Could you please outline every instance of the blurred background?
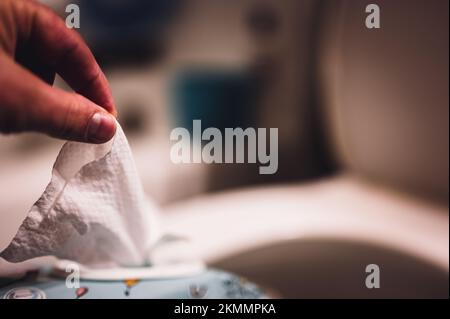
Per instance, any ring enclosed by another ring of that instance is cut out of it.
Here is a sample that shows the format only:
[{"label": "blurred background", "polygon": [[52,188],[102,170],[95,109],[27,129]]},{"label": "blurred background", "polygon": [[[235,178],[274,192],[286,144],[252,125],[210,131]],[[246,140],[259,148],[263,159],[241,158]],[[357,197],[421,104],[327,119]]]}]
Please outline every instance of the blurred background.
[{"label": "blurred background", "polygon": [[[449,187],[448,0],[374,0],[381,9],[381,29],[367,29],[365,25],[367,1],[325,0],[249,0],[229,1],[207,0],[82,0],[76,1],[44,0],[64,18],[67,3],[78,3],[81,13],[81,33],[90,46],[109,80],[119,113],[119,119],[128,137],[145,190],[162,208],[162,219],[168,230],[191,237],[194,252],[213,266],[236,272],[262,285],[282,297],[448,297],[449,239]],[[170,132],[173,127],[189,126],[193,119],[201,119],[203,127],[276,127],[279,132],[279,169],[275,175],[259,175],[257,164],[173,164],[170,160]],[[38,199],[49,180],[52,164],[63,142],[35,134],[0,136],[0,250],[7,246],[34,201]],[[365,288],[365,267],[373,262],[381,268],[381,289]],[[66,87],[58,78],[55,85]],[[3,262],[0,268],[12,268]]]}]

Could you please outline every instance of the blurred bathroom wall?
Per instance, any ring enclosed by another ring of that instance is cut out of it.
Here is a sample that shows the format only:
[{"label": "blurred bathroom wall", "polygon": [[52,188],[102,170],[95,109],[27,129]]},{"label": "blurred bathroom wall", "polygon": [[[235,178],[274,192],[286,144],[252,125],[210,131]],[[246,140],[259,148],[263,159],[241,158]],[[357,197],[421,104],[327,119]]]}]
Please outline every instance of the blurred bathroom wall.
[{"label": "blurred bathroom wall", "polygon": [[448,208],[449,192],[449,40],[449,2],[444,0],[422,1],[418,0],[376,1],[382,11],[382,24],[380,29],[368,31],[362,23],[366,17],[364,1],[327,1],[323,9],[323,21],[321,30],[318,70],[321,88],[321,106],[328,144],[340,167],[373,182],[442,204]]},{"label": "blurred bathroom wall", "polygon": [[[87,41],[108,77],[119,112],[119,119],[130,140],[146,191],[162,204],[204,192],[239,186],[310,178],[329,172],[329,166],[315,140],[321,134],[317,130],[311,95],[311,87],[314,35],[314,21],[320,1],[270,0],[216,1],[199,0],[143,1],[113,1],[103,0],[57,1],[45,0],[47,4],[64,17],[66,3],[76,3],[80,6],[81,24],[79,31]],[[208,90],[207,83],[217,83],[214,88],[216,93],[204,107],[203,121],[218,127],[275,127],[279,129],[279,168],[277,174],[270,176],[259,175],[257,164],[175,165],[170,162],[169,153],[170,148],[169,133],[173,127],[190,121],[196,113],[185,111],[192,108],[180,94],[180,87],[189,86],[189,94]],[[26,154],[28,159],[42,156],[49,160],[44,170],[49,173],[53,157],[61,143],[50,138],[32,133],[18,136],[1,137],[2,162]],[[189,85],[198,74],[207,74],[208,78],[202,83],[198,81],[194,91]],[[55,84],[68,89],[59,77]],[[12,172],[16,169],[8,164],[8,171]],[[187,178],[191,187],[184,186]],[[228,116],[228,122],[220,120]],[[30,172],[29,177],[38,176]]]},{"label": "blurred bathroom wall", "polygon": [[[292,181],[316,177],[331,171],[332,166],[320,144],[315,142],[320,139],[321,131],[317,124],[312,87],[315,37],[314,22],[320,8],[321,1],[229,1],[187,1],[182,17],[173,31],[171,61],[175,71],[180,69],[213,70],[217,76],[231,70],[249,80],[253,86],[252,98],[254,102],[238,106],[242,109],[247,108],[246,114],[236,114],[234,122],[227,127],[274,127],[279,129],[279,171],[274,175],[260,175],[255,164],[229,164],[211,165],[207,167],[207,190],[215,190],[239,186],[271,182]],[[229,105],[227,110],[215,109],[219,116],[224,118],[233,106]],[[246,117],[239,122],[238,116]]]},{"label": "blurred bathroom wall", "polygon": [[[296,0],[251,0],[229,1],[191,0],[151,1],[97,0],[63,1],[43,0],[63,17],[66,3],[78,3],[81,11],[81,33],[89,44],[108,77],[119,112],[119,119],[130,141],[145,189],[158,202],[164,204],[205,192],[263,183],[301,181],[333,173],[337,168],[350,169],[386,183],[422,185],[448,202],[448,133],[448,99],[448,92],[442,95],[448,82],[448,73],[436,73],[449,65],[442,57],[448,54],[448,32],[440,24],[422,30],[419,23],[424,12],[431,21],[435,14],[445,15],[446,1],[414,2],[410,10],[405,10],[402,16],[408,24],[397,21],[402,6],[382,2],[387,11],[384,29],[369,34],[363,27],[364,8],[361,3],[349,5],[346,1]],[[215,126],[234,126],[275,127],[279,129],[279,169],[276,175],[259,175],[257,164],[172,164],[169,157],[170,147],[169,135],[171,128],[199,117]],[[36,200],[49,178],[52,163],[62,143],[46,136],[28,133],[14,136],[0,136],[0,158],[1,188],[7,190],[6,185],[16,185],[22,193],[2,191],[2,210],[23,212]],[[211,89],[210,100],[195,111],[188,98]],[[342,29],[342,19],[350,30],[345,38],[321,31],[329,30],[336,32]],[[343,62],[344,73],[321,76],[336,69],[336,59]],[[391,53],[400,52],[402,48],[415,53],[408,57]],[[378,62],[370,69],[358,63]],[[409,102],[404,100],[397,93],[410,94]],[[336,43],[346,47],[344,54],[336,48]],[[66,88],[62,80],[57,78],[56,85]],[[409,160],[407,166],[401,155],[406,155]],[[342,10],[352,12],[342,18]],[[421,178],[411,173],[423,171]],[[394,39],[404,36],[402,44]],[[415,68],[418,61],[427,61]],[[406,144],[410,153],[403,152]],[[407,29],[413,25],[415,32]]]}]

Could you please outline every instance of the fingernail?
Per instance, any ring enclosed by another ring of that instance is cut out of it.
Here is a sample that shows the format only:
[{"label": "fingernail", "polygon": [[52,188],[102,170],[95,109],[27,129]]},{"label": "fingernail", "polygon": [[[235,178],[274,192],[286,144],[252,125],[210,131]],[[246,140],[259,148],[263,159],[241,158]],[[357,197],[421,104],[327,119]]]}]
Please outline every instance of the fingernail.
[{"label": "fingernail", "polygon": [[116,128],[116,124],[113,117],[105,113],[98,112],[93,115],[90,120],[86,130],[86,138],[88,142],[97,143],[104,143],[111,139],[114,136]]}]

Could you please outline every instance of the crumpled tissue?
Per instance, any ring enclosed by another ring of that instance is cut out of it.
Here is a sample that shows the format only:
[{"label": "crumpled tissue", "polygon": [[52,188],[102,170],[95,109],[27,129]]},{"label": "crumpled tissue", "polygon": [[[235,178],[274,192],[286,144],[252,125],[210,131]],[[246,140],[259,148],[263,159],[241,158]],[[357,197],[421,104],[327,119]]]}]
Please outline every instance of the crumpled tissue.
[{"label": "crumpled tissue", "polygon": [[148,263],[151,248],[160,237],[158,222],[158,210],[144,194],[127,139],[121,127],[118,123],[115,138],[106,143],[97,145],[75,142],[67,142],[62,148],[53,167],[51,180],[43,194],[33,206],[12,241],[0,256],[10,262],[19,262],[36,257],[50,255],[63,259],[72,260],[91,267],[142,266]]}]

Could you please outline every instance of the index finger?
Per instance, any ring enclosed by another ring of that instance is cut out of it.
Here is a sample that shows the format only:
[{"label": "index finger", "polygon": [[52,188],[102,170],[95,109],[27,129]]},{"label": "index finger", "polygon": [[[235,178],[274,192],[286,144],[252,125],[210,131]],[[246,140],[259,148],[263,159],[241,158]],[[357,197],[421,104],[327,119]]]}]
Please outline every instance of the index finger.
[{"label": "index finger", "polygon": [[41,61],[53,69],[71,86],[73,90],[89,99],[102,107],[115,116],[117,114],[107,79],[95,59],[92,53],[84,41],[78,33],[72,29],[68,29],[63,20],[59,17],[50,9],[36,2],[26,1],[28,12],[30,16],[29,28],[22,28],[23,36],[36,53],[40,61]]}]

